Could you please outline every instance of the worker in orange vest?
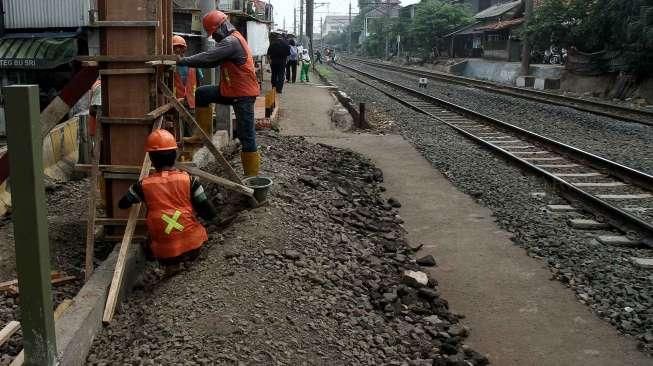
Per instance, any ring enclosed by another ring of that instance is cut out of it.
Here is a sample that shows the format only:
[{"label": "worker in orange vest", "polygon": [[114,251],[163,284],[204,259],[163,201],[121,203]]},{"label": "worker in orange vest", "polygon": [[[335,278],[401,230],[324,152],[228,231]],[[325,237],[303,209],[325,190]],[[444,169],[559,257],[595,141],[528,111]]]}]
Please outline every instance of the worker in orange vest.
[{"label": "worker in orange vest", "polygon": [[[197,69],[186,66],[178,66],[175,71],[174,76],[175,93],[176,97],[190,109],[194,112],[195,106],[195,93],[198,85],[203,78],[203,75],[201,69]],[[174,53],[179,56],[183,57],[187,49],[187,44],[184,38],[175,34],[172,39]]]},{"label": "worker in orange vest", "polygon": [[[242,146],[241,159],[245,176],[257,176],[260,168],[260,157],[257,149],[254,116],[254,107],[256,99],[260,93],[260,87],[257,77],[252,53],[245,38],[241,35],[229,21],[224,13],[215,10],[206,14],[203,19],[203,25],[208,35],[216,41],[216,47],[210,50],[190,57],[178,57],[177,66],[206,67],[215,67],[220,66],[220,86],[211,85],[199,87],[195,92],[196,106],[196,120],[204,132],[210,133],[213,117],[212,103],[232,105],[237,121],[237,134]],[[190,142],[201,142],[201,137],[199,133],[195,133],[192,137],[186,140]]]},{"label": "worker in orange vest", "polygon": [[133,185],[119,202],[119,207],[124,210],[137,203],[144,202],[147,208],[146,223],[150,237],[149,251],[165,268],[167,276],[173,274],[181,269],[183,262],[195,260],[198,256],[202,246],[208,239],[206,230],[198,220],[195,213],[208,222],[216,217],[215,208],[208,199],[202,186],[196,177],[192,177],[187,173],[174,168],[177,155],[177,144],[174,136],[166,130],[157,129],[147,137],[146,150],[156,171]]}]

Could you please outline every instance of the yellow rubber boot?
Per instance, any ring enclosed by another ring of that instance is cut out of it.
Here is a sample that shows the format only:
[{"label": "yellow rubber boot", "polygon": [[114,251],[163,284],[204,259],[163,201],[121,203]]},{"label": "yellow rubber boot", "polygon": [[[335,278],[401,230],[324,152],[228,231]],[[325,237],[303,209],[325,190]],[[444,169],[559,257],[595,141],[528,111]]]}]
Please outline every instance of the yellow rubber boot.
[{"label": "yellow rubber boot", "polygon": [[[195,117],[198,124],[201,128],[210,138],[213,134],[213,109],[210,105],[209,107],[200,107],[196,108],[196,115]],[[184,142],[197,144],[203,142],[202,133],[196,128],[192,136],[187,138],[184,138]]]},{"label": "yellow rubber boot", "polygon": [[258,176],[260,168],[260,156],[258,152],[241,152],[241,160],[243,167],[245,177],[253,177]]}]

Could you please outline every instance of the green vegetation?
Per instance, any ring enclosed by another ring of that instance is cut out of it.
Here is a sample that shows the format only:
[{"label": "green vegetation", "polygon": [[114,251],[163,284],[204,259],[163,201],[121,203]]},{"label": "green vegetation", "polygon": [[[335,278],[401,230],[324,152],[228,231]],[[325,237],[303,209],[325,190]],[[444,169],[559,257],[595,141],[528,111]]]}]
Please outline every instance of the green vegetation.
[{"label": "green vegetation", "polygon": [[[428,57],[434,49],[439,46],[439,37],[472,22],[472,12],[466,5],[453,4],[445,0],[423,0],[415,7],[415,17],[411,19],[410,14],[406,11],[401,12],[399,18],[392,18],[387,15],[380,18],[368,18],[368,29],[369,35],[358,51],[371,56],[382,57],[388,54],[397,54],[397,40],[399,35],[401,42],[401,53],[424,56]],[[374,8],[374,2],[369,0],[359,0],[360,13],[352,21],[352,28],[355,39],[360,33],[364,27],[364,15]],[[325,38],[325,44],[342,49],[347,49],[348,41],[348,29],[344,32],[336,35],[330,35]],[[353,40],[352,45],[357,45],[357,41]]]},{"label": "green vegetation", "polygon": [[533,18],[526,25],[523,34],[534,44],[535,48],[544,49],[552,44],[556,44],[566,48],[574,47],[583,52],[595,52],[606,51],[616,53],[627,67],[629,71],[637,73],[649,73],[653,63],[653,0],[546,0],[534,11]]}]

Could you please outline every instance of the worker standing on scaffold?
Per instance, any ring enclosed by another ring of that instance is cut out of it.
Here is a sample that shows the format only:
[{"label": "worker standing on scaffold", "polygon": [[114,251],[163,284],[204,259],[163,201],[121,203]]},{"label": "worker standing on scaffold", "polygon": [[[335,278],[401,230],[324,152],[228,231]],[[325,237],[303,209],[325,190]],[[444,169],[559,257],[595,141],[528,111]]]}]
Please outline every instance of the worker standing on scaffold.
[{"label": "worker standing on scaffold", "polygon": [[[242,145],[241,159],[245,176],[257,176],[260,168],[260,158],[256,142],[254,115],[254,107],[256,99],[260,93],[260,88],[255,69],[253,57],[248,44],[245,39],[228,20],[226,15],[220,11],[214,10],[205,15],[203,19],[203,26],[209,36],[213,38],[217,43],[214,49],[189,57],[179,57],[176,65],[203,68],[220,66],[220,86],[203,86],[197,89],[195,94],[196,112],[196,119],[201,128],[208,134],[212,135],[213,110],[210,103],[224,104],[233,106],[237,122],[237,135]],[[192,143],[197,143],[202,141],[199,131],[195,131],[194,135],[184,141]]]},{"label": "worker standing on scaffold", "polygon": [[206,230],[197,219],[196,215],[207,221],[213,220],[217,214],[198,179],[174,168],[177,156],[177,144],[174,136],[166,130],[156,129],[148,137],[145,149],[156,171],[131,186],[127,193],[119,200],[119,207],[124,210],[139,202],[145,203],[147,210],[146,223],[151,241],[147,251],[165,267],[166,275],[176,274],[180,269],[184,262],[195,260],[199,255],[201,247],[208,239]]}]

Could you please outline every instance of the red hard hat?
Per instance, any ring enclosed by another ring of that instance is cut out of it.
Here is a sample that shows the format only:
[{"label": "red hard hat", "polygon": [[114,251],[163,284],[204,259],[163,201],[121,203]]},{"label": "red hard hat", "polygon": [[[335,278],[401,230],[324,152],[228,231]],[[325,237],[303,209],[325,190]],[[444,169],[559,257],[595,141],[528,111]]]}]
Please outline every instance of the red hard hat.
[{"label": "red hard hat", "polygon": [[213,10],[205,15],[202,20],[203,26],[209,37],[218,30],[227,19],[227,15],[222,12],[217,10]]},{"label": "red hard hat", "polygon": [[184,38],[180,36],[176,35],[174,35],[172,39],[173,48],[175,46],[182,46],[185,48],[187,48],[187,44]]},{"label": "red hard hat", "polygon": [[177,149],[177,144],[175,138],[171,133],[166,130],[162,129],[157,129],[150,134],[147,139],[146,148],[146,152],[150,152],[172,150]]}]

